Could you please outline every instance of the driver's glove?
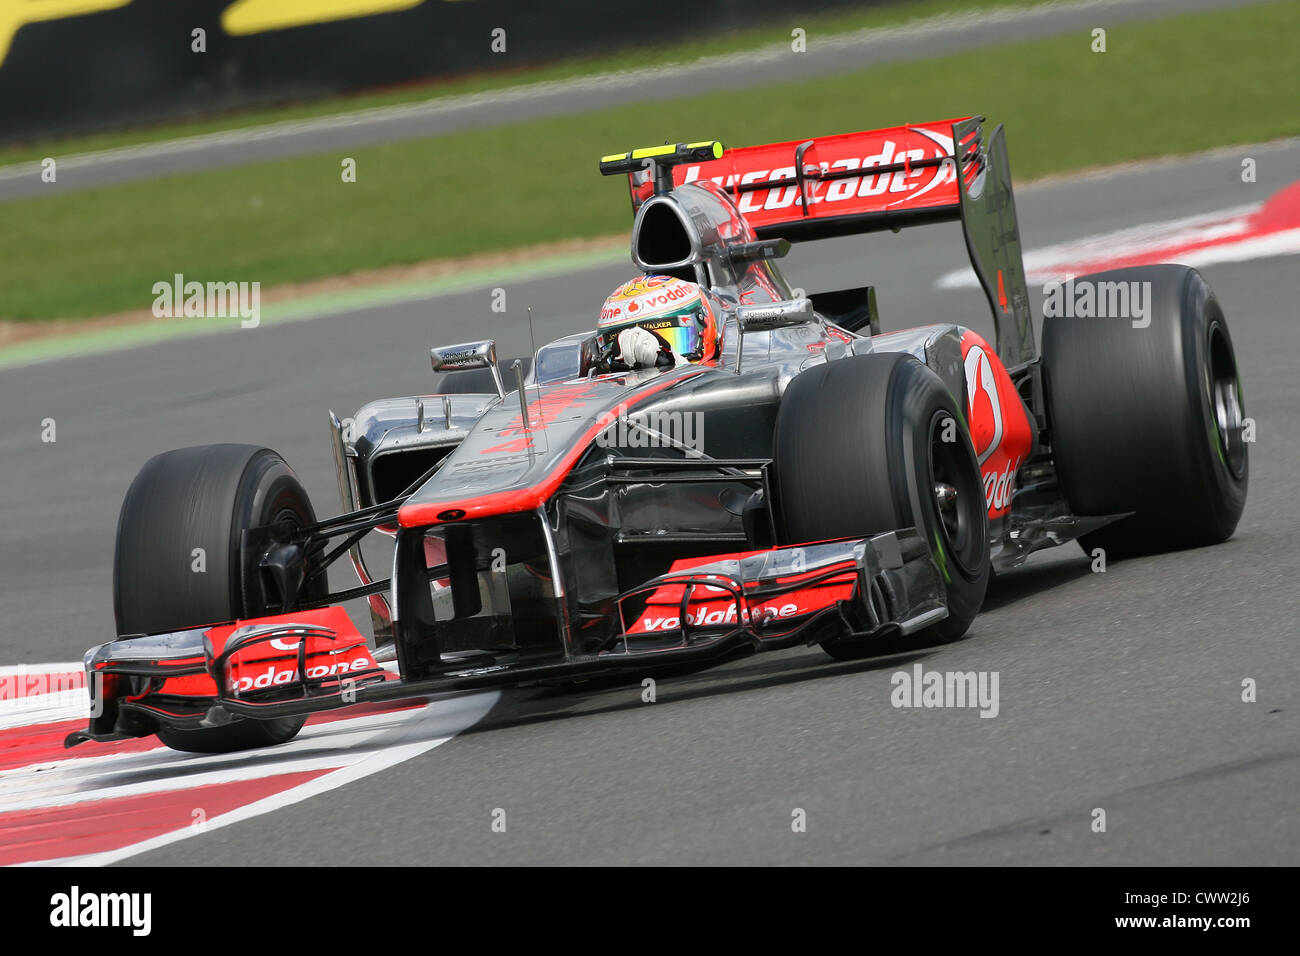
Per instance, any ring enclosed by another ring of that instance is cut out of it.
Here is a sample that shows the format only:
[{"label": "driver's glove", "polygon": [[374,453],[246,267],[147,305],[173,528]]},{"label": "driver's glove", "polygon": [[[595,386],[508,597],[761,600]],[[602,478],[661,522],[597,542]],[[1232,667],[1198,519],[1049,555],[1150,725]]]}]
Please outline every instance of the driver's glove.
[{"label": "driver's glove", "polygon": [[645,329],[635,326],[621,331],[617,337],[618,347],[618,360],[631,369],[656,367],[661,349],[661,342],[655,335]]}]

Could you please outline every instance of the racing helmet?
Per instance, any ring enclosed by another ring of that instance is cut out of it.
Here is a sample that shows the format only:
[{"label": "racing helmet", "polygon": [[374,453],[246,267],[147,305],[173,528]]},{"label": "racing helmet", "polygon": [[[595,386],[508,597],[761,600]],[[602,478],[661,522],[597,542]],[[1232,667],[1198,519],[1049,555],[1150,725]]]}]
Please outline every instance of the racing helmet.
[{"label": "racing helmet", "polygon": [[633,357],[621,354],[620,335],[627,330],[638,327],[653,336],[659,346],[655,366],[666,367],[689,363],[711,364],[717,360],[720,350],[718,312],[709,295],[696,283],[666,275],[643,275],[621,285],[604,301],[596,333],[596,344],[603,366],[612,370],[618,368],[647,367],[647,363],[633,361]]}]

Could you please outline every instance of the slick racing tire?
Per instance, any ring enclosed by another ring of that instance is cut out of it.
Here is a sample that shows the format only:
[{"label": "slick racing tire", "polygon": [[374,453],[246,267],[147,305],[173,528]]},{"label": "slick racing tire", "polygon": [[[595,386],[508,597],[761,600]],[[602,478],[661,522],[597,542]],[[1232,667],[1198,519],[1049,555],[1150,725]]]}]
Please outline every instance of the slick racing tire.
[{"label": "slick racing tire", "polygon": [[[242,530],[288,520],[302,527],[316,522],[308,496],[292,470],[275,451],[250,445],[222,444],[179,449],[158,455],[145,464],[129,488],[120,512],[114,562],[114,604],[118,634],[158,633],[266,614],[260,590],[247,586],[258,574],[252,558],[242,567],[240,540]],[[158,737],[172,749],[201,753],[220,753],[288,742],[299,732],[306,718],[293,717],[264,720],[240,720],[225,726],[182,731],[160,728]],[[322,579],[305,597],[323,597],[327,585]]]},{"label": "slick racing tire", "polygon": [[[474,394],[487,393],[496,394],[496,386],[490,369],[479,368],[460,371],[436,373],[431,394]],[[507,393],[516,389],[513,368],[515,361],[521,362],[523,374],[526,380],[532,366],[532,358],[511,359],[499,360],[498,365],[504,387]]]},{"label": "slick racing tire", "polygon": [[[1222,542],[1233,534],[1245,505],[1248,480],[1248,451],[1243,436],[1244,408],[1235,355],[1224,314],[1208,284],[1195,269],[1177,265],[1157,265],[1114,270],[1074,279],[1075,290],[1083,283],[1125,283],[1130,292],[1129,317],[1047,317],[1043,329],[1043,370],[1052,447],[1063,494],[1075,515],[1103,515],[1131,512],[1131,516],[1081,537],[1080,543],[1089,554],[1101,547],[1108,556],[1126,556]],[[1132,303],[1131,290],[1147,290],[1145,316]]]},{"label": "slick racing tire", "polygon": [[[774,457],[778,534],[785,544],[855,536],[859,537],[915,526],[926,537],[947,589],[948,618],[907,638],[909,643],[923,645],[955,640],[965,634],[982,604],[991,571],[985,499],[979,467],[956,400],[935,373],[912,356],[897,352],[843,358],[810,368],[793,378],[784,395],[775,424]],[[826,642],[822,648],[837,661],[865,657],[881,650],[871,641]]]}]

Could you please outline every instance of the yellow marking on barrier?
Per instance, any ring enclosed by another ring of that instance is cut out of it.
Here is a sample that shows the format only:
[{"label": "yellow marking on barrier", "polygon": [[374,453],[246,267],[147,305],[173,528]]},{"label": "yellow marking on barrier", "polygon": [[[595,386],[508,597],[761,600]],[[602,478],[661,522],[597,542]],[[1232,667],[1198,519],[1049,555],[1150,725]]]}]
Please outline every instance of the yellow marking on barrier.
[{"label": "yellow marking on barrier", "polygon": [[41,21],[67,18],[119,8],[128,4],[131,0],[0,0],[0,66],[4,63],[15,35],[24,25]]},{"label": "yellow marking on barrier", "polygon": [[247,35],[343,19],[348,19],[408,10],[420,5],[425,0],[237,0],[222,13],[221,21],[223,29],[232,36]]}]

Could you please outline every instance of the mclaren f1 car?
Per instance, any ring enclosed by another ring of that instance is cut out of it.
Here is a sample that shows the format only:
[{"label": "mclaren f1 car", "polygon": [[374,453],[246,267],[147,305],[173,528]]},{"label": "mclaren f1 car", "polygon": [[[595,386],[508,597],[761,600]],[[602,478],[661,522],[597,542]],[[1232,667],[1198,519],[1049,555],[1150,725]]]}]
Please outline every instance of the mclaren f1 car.
[{"label": "mclaren f1 car", "polygon": [[[959,639],[979,611],[992,573],[1014,567],[1036,550],[1078,539],[1088,551],[1146,552],[1222,541],[1232,534],[1245,503],[1248,467],[1237,367],[1224,313],[1203,277],[1183,265],[1145,266],[1081,278],[1104,288],[1142,282],[1151,295],[1145,319],[1050,317],[1036,338],[1002,127],[987,135],[979,116],[733,150],[706,141],[604,156],[600,172],[626,178],[634,212],[630,258],[646,277],[678,278],[706,289],[718,309],[717,354],[710,360],[613,369],[590,328],[546,344],[527,360],[499,362],[492,340],[434,347],[430,394],[375,401],[344,420],[330,413],[342,514],[322,520],[284,459],[267,448],[232,444],[170,450],[146,462],[127,492],[118,523],[114,575],[116,638],[86,652],[94,715],[67,743],[155,735],[178,750],[219,751],[286,742],[312,713],[358,703],[527,682],[560,682],[681,663],[704,665],[744,652],[817,644],[835,659],[859,658],[885,647]],[[947,321],[883,332],[872,286],[796,295],[776,263],[794,243],[939,222],[958,222],[995,325],[995,342]],[[326,569],[348,559],[359,583],[331,592]],[[369,609],[369,639],[342,605],[363,599]],[[361,546],[387,543],[382,563]],[[202,575],[191,568],[198,547],[207,557]]]}]

